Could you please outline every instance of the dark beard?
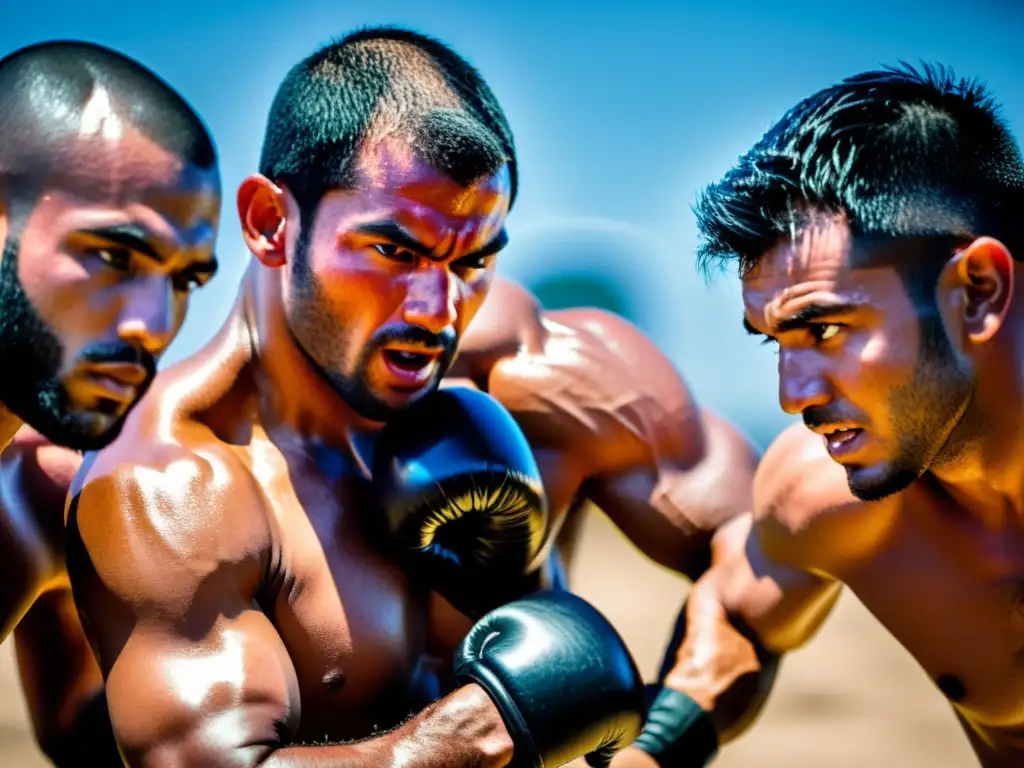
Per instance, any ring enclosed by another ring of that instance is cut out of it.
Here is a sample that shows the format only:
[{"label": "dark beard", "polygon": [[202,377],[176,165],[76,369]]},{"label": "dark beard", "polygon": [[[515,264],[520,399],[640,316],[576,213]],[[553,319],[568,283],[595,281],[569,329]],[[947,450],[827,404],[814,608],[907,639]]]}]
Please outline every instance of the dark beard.
[{"label": "dark beard", "polygon": [[[33,307],[18,276],[19,241],[12,233],[5,242],[0,267],[0,363],[4,372],[0,379],[0,402],[27,424],[52,443],[82,451],[97,450],[115,439],[123,425],[124,415],[102,430],[98,430],[95,420],[74,409],[60,375],[64,354],[61,343],[53,331]],[[152,356],[123,342],[92,344],[80,354],[83,359],[95,362],[129,362],[143,365],[148,371],[147,379],[138,389],[140,398],[152,381],[156,365]]]},{"label": "dark beard", "polygon": [[344,329],[337,326],[328,309],[329,301],[316,276],[309,267],[307,242],[304,234],[300,233],[295,255],[292,282],[292,306],[287,323],[290,335],[298,348],[310,362],[313,368],[360,417],[372,421],[385,422],[399,410],[376,396],[370,388],[365,373],[371,356],[389,342],[400,341],[443,349],[432,388],[437,387],[451,365],[457,350],[457,340],[453,331],[435,334],[416,326],[383,329],[370,340],[348,372],[342,370],[349,357],[349,342]]},{"label": "dark beard", "polygon": [[849,474],[850,491],[862,501],[876,501],[904,490],[924,475],[944,450],[970,404],[973,393],[973,382],[959,366],[935,304],[918,305],[921,345],[911,382],[894,390],[891,400],[891,415],[895,433],[900,436],[899,452],[882,477],[865,478],[859,483],[856,471]]}]

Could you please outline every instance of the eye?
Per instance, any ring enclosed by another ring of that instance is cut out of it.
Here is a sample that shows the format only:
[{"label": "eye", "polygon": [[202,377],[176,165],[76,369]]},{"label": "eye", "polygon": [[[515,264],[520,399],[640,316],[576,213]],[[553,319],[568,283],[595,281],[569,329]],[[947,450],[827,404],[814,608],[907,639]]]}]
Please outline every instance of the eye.
[{"label": "eye", "polygon": [[825,323],[811,326],[810,331],[816,340],[819,342],[827,341],[833,338],[840,332],[842,325],[833,323]]},{"label": "eye", "polygon": [[129,250],[121,248],[106,247],[108,248],[96,248],[91,250],[90,253],[101,261],[115,269],[124,271],[127,270],[131,262],[131,254]]},{"label": "eye", "polygon": [[466,271],[486,269],[490,261],[490,257],[485,255],[470,255],[457,260],[451,266],[458,271]]},{"label": "eye", "polygon": [[177,274],[173,278],[174,289],[180,292],[190,292],[195,289],[203,287],[208,281],[210,277],[209,274],[193,272],[190,271]]},{"label": "eye", "polygon": [[372,246],[376,251],[386,258],[393,261],[406,264],[413,263],[416,258],[415,254],[398,246],[390,244],[380,243]]}]

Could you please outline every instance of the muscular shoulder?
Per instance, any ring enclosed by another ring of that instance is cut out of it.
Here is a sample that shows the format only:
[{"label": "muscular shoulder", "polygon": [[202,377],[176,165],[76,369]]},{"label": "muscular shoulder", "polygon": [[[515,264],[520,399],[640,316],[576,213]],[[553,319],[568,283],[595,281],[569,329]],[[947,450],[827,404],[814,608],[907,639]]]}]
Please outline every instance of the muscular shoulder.
[{"label": "muscular shoulder", "polygon": [[178,411],[160,409],[168,405],[148,396],[130,416],[118,438],[102,451],[89,456],[75,480],[68,521],[90,565],[105,589],[123,598],[173,602],[186,598],[217,570],[237,566],[251,569],[263,561],[270,544],[270,527],[262,493],[247,463],[228,445],[220,441],[209,428]]},{"label": "muscular shoulder", "polygon": [[822,438],[800,424],[795,424],[781,433],[767,449],[756,472],[754,484],[755,516],[758,536],[766,551],[773,559],[806,568],[827,568],[829,564],[850,555],[853,546],[869,517],[881,508],[858,500],[849,490],[845,470],[829,457]]},{"label": "muscular shoulder", "polygon": [[644,453],[666,457],[685,455],[701,431],[701,415],[680,373],[644,333],[622,317],[597,309],[577,309],[549,312],[543,317],[544,337],[540,349],[500,361],[490,380],[490,392],[514,413],[531,439],[560,445],[570,443],[573,451],[586,455],[592,464],[631,463]]}]

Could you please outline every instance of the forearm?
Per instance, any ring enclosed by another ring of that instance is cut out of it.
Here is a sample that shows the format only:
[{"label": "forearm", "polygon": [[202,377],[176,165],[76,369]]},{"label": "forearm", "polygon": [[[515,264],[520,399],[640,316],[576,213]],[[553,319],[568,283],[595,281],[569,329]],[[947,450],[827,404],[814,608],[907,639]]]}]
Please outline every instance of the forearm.
[{"label": "forearm", "polygon": [[123,765],[111,727],[104,692],[100,690],[79,705],[75,718],[68,727],[59,732],[37,735],[41,749],[57,768],[115,768]]},{"label": "forearm", "polygon": [[225,712],[222,717],[205,718],[187,738],[172,745],[155,743],[143,751],[128,750],[127,765],[149,768],[168,765],[223,766],[253,768],[387,768],[400,765],[404,768],[501,768],[512,758],[512,743],[498,710],[479,686],[468,685],[428,707],[399,727],[380,736],[359,741],[335,744],[274,744],[272,739],[258,734],[271,734],[276,730],[264,721],[250,732],[247,740],[232,747],[223,743],[223,736],[230,723],[237,725],[253,718],[254,712]]},{"label": "forearm", "polygon": [[730,620],[711,612],[701,614],[699,602],[703,598],[698,594],[693,597],[698,603],[686,601],[677,620],[671,641],[666,650],[658,678],[661,684],[687,694],[708,713],[718,735],[719,744],[723,744],[741,735],[756,719],[768,699],[777,672],[780,656],[766,648],[753,631],[734,618]]}]

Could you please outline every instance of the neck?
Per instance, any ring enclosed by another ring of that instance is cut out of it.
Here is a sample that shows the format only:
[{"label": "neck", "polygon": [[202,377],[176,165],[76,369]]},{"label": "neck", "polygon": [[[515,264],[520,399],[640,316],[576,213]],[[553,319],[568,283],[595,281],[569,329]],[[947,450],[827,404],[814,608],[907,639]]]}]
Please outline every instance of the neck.
[{"label": "neck", "polygon": [[23,425],[21,418],[17,416],[0,403],[0,452],[6,449],[18,431]]},{"label": "neck", "polygon": [[250,268],[243,282],[243,303],[254,355],[258,363],[257,388],[263,422],[267,427],[285,428],[303,443],[332,447],[357,458],[364,452],[362,448],[380,428],[381,424],[360,417],[338,393],[302,351],[288,329],[284,309],[280,271],[254,263]]},{"label": "neck", "polygon": [[997,508],[1003,510],[1009,507],[1024,514],[1024,345],[1018,344],[1017,334],[1008,334],[978,358],[980,373],[972,402],[944,450],[949,455],[932,469],[932,474],[953,497],[972,509]]}]

